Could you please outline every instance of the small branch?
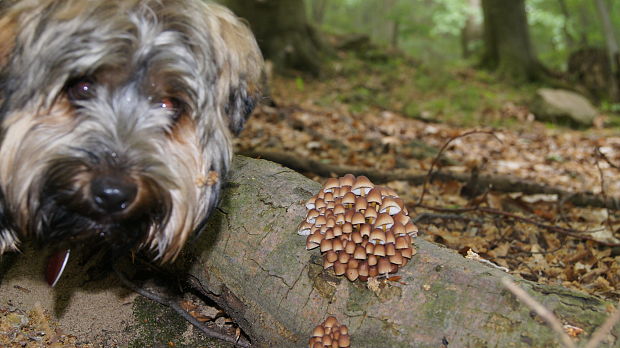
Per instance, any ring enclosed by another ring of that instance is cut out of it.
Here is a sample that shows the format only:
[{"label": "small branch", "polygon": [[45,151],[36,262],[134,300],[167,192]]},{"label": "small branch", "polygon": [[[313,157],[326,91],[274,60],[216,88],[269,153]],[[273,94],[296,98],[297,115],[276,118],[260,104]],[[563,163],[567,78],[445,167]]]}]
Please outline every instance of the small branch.
[{"label": "small branch", "polygon": [[582,231],[545,224],[529,218],[511,213],[491,208],[475,206],[477,207],[451,209],[449,208],[441,208],[423,205],[416,206],[417,207],[440,212],[456,214],[471,212],[480,212],[495,215],[499,215],[530,224],[534,225],[540,228],[543,228],[552,232],[559,233],[583,240],[590,240],[603,245],[614,247],[620,245],[620,243],[609,243],[598,240],[589,236],[587,231]]},{"label": "small branch", "polygon": [[[465,183],[470,180],[472,175],[445,171],[432,173],[430,179],[428,174],[409,170],[378,170],[328,164],[293,154],[277,151],[259,150],[257,151],[239,151],[238,154],[248,157],[265,159],[282,165],[299,172],[313,173],[321,177],[342,176],[348,173],[358,176],[365,175],[375,184],[382,184],[392,181],[406,181],[413,185],[420,185],[427,181],[437,180],[445,182],[454,181]],[[478,182],[480,186],[492,187],[493,192],[521,192],[525,194],[556,194],[561,197],[567,197],[565,202],[580,206],[604,207],[616,210],[620,209],[620,198],[613,197],[603,198],[590,192],[570,192],[557,188],[519,179],[514,177],[498,175],[494,176],[486,175],[479,175]]]},{"label": "small branch", "polygon": [[606,320],[593,334],[590,339],[587,343],[584,348],[596,348],[609,334],[613,328],[620,320],[620,306],[616,307],[612,315],[609,316]]},{"label": "small branch", "polygon": [[171,308],[186,320],[199,329],[207,336],[231,343],[238,347],[246,348],[251,347],[251,343],[243,338],[238,339],[235,337],[224,334],[205,325],[195,318],[181,307],[175,300],[150,291],[139,286],[130,281],[115,265],[114,270],[121,281],[125,286],[137,293],[151,300],[160,304]]},{"label": "small branch", "polygon": [[502,284],[511,291],[511,292],[531,309],[536,312],[539,316],[547,322],[554,332],[558,335],[563,346],[569,348],[576,348],[576,346],[569,336],[564,332],[562,323],[557,319],[554,314],[539,303],[524,290],[517,285],[508,278],[502,278]]},{"label": "small branch", "polygon": [[422,204],[427,188],[428,183],[432,177],[431,175],[435,166],[439,160],[443,153],[452,142],[457,139],[460,138],[475,134],[486,134],[491,135],[501,143],[502,143],[500,139],[492,132],[486,131],[481,131],[476,130],[470,131],[453,137],[446,142],[441,148],[433,160],[430,167],[423,184],[422,192],[418,201],[417,205]]}]

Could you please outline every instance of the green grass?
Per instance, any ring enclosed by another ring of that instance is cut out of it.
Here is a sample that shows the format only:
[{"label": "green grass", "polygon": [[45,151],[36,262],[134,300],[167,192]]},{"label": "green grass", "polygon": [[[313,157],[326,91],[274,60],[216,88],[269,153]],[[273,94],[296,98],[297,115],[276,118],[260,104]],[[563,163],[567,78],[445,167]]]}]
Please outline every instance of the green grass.
[{"label": "green grass", "polygon": [[497,127],[515,127],[522,123],[514,118],[501,116],[501,108],[508,102],[518,105],[526,105],[534,94],[537,86],[533,85],[515,85],[498,80],[490,73],[474,69],[457,62],[452,66],[427,66],[401,55],[384,55],[382,59],[369,59],[350,53],[337,63],[341,66],[337,74],[346,80],[346,86],[338,85],[336,95],[325,95],[318,103],[326,105],[335,100],[350,106],[352,112],[365,112],[376,108],[390,110],[401,113],[409,117],[447,123],[457,126],[469,127],[482,125]]}]

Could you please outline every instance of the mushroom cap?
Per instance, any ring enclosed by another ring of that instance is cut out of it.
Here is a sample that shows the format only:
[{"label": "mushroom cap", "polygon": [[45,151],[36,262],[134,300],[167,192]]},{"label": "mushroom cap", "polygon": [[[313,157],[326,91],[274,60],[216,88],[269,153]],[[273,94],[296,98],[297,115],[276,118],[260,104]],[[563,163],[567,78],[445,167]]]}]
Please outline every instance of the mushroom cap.
[{"label": "mushroom cap", "polygon": [[387,259],[383,257],[381,258],[380,258],[377,265],[379,274],[387,274],[390,272],[391,268],[391,264],[388,259]]},{"label": "mushroom cap", "polygon": [[337,275],[341,275],[345,274],[347,268],[346,264],[339,261],[335,261],[333,265],[334,273]]},{"label": "mushroom cap", "polygon": [[378,214],[376,210],[374,209],[366,209],[365,213],[364,211],[364,215],[365,219],[367,219],[371,221],[373,221],[377,218]]},{"label": "mushroom cap", "polygon": [[[352,217],[351,223],[354,225],[357,225],[365,223],[366,221],[363,214],[359,212],[355,212],[353,216]],[[367,211],[369,211],[368,209]]]},{"label": "mushroom cap", "polygon": [[354,209],[357,211],[363,212],[364,211],[368,208],[368,202],[366,198],[361,196],[358,196],[355,198]]},{"label": "mushroom cap", "polygon": [[330,239],[323,239],[320,243],[320,248],[321,252],[325,252],[329,251],[333,249],[333,241]]},{"label": "mushroom cap", "polygon": [[351,174],[347,174],[342,177],[339,178],[339,184],[341,187],[344,186],[352,187],[356,180],[355,176]]},{"label": "mushroom cap", "polygon": [[333,316],[328,316],[330,317],[327,317],[323,325],[326,328],[330,328],[338,324],[338,323],[337,319]]},{"label": "mushroom cap", "polygon": [[368,204],[373,203],[378,205],[382,204],[383,199],[380,190],[381,189],[375,188],[368,192],[368,194],[366,197]]},{"label": "mushroom cap", "polygon": [[323,190],[325,193],[332,192],[333,192],[334,188],[336,188],[340,186],[339,184],[339,180],[336,178],[328,178],[325,183],[324,186]]},{"label": "mushroom cap", "polygon": [[344,202],[343,200],[342,204],[337,204],[334,206],[333,213],[335,215],[344,215],[344,214],[346,211],[346,209],[343,204],[344,204]]},{"label": "mushroom cap", "polygon": [[355,259],[362,260],[366,260],[367,257],[365,249],[360,245],[358,245],[355,249],[354,254],[353,254]]},{"label": "mushroom cap", "polygon": [[351,205],[355,204],[356,200],[356,195],[351,192],[349,192],[345,194],[342,199],[342,204],[346,204]]},{"label": "mushroom cap", "polygon": [[315,327],[312,333],[312,337],[322,337],[324,334],[324,327],[321,325],[319,325]]},{"label": "mushroom cap", "polygon": [[409,221],[405,226],[406,233],[409,235],[414,237],[417,236],[418,232],[418,228],[412,223],[414,222]]},{"label": "mushroom cap", "polygon": [[379,212],[382,213],[386,213],[390,215],[394,215],[402,211],[402,208],[396,200],[395,198],[390,197],[386,197],[383,201],[380,207]]},{"label": "mushroom cap", "polygon": [[377,217],[375,222],[375,226],[378,227],[386,226],[386,228],[390,228],[393,226],[394,222],[393,217],[386,213],[380,213]]},{"label": "mushroom cap", "polygon": [[356,195],[360,195],[364,196],[370,189],[374,188],[374,184],[365,176],[358,176],[355,182],[352,186],[352,187],[351,191],[355,193]]},{"label": "mushroom cap", "polygon": [[410,243],[406,237],[404,236],[398,236],[400,237],[396,237],[396,241],[395,246],[397,250],[408,248],[410,247]]},{"label": "mushroom cap", "polygon": [[355,268],[347,268],[346,272],[345,273],[346,277],[351,281],[355,281],[358,278],[359,274],[358,270]]},{"label": "mushroom cap", "polygon": [[309,199],[308,200],[305,205],[307,210],[310,210],[315,208],[315,202],[317,198],[317,195],[316,195],[314,196],[313,196]]},{"label": "mushroom cap", "polygon": [[337,252],[338,251],[344,250],[344,246],[342,242],[342,240],[338,239],[334,239],[332,243],[332,250]]},{"label": "mushroom cap", "polygon": [[374,252],[373,253],[375,256],[382,257],[386,256],[386,252],[385,245],[381,244],[376,244],[374,248]]},{"label": "mushroom cap", "polygon": [[360,227],[359,231],[361,236],[363,237],[365,236],[369,237],[371,233],[372,229],[372,225],[368,224],[362,224]]},{"label": "mushroom cap", "polygon": [[303,221],[298,231],[298,234],[303,236],[307,236],[311,234],[312,232],[312,230],[313,224],[306,221]]},{"label": "mushroom cap", "polygon": [[318,247],[324,238],[324,236],[317,230],[311,234],[307,237],[307,249],[309,250]]},{"label": "mushroom cap", "polygon": [[385,233],[380,229],[376,228],[375,229],[374,228],[370,234],[369,239],[372,243],[373,241],[377,244],[384,243],[386,239]]}]

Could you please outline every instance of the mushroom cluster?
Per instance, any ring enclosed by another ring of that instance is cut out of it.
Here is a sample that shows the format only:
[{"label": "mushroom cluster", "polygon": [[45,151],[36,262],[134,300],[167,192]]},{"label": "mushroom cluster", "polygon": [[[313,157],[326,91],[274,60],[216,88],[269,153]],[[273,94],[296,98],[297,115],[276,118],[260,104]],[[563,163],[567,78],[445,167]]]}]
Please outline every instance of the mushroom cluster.
[{"label": "mushroom cluster", "polygon": [[358,279],[365,281],[370,277],[398,272],[399,267],[404,267],[415,252],[412,246],[412,238],[417,235],[417,229],[410,219],[403,202],[392,189],[373,185],[365,175],[357,177],[348,174],[342,177],[328,179],[319,193],[308,200],[306,207],[308,211],[305,221],[301,224],[298,234],[307,236],[306,245],[307,250],[319,247],[323,256],[323,265],[325,269],[332,267],[336,275],[344,275],[351,281]]},{"label": "mushroom cluster", "polygon": [[309,347],[313,348],[334,347],[332,348],[345,347],[350,347],[350,338],[347,326],[345,325],[340,325],[335,317],[329,316],[323,323],[315,327],[313,331],[312,336],[309,341]]}]

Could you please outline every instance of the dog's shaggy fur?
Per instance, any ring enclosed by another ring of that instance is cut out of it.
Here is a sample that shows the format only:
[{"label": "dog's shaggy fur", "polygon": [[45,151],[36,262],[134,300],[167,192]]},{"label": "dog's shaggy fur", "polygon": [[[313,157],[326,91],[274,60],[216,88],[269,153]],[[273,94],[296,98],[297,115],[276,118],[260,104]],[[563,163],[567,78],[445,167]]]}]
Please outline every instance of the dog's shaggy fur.
[{"label": "dog's shaggy fur", "polygon": [[2,10],[0,26],[0,253],[16,248],[23,237],[32,237],[56,248],[73,248],[83,244],[100,244],[118,252],[142,249],[151,250],[155,259],[169,261],[174,259],[192,233],[199,232],[218,199],[219,190],[231,159],[231,134],[240,130],[246,117],[257,101],[262,58],[249,29],[225,8],[197,0],[22,0]]}]

